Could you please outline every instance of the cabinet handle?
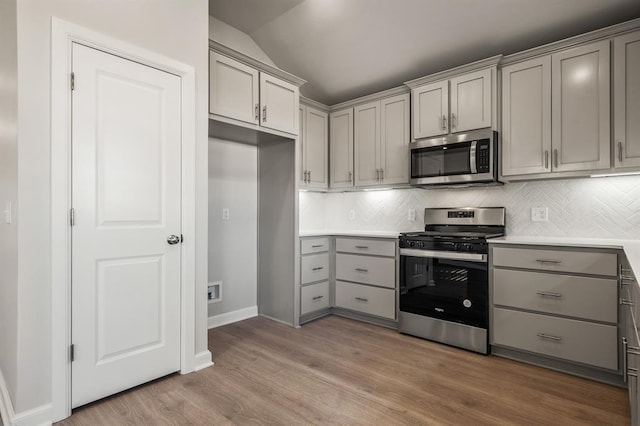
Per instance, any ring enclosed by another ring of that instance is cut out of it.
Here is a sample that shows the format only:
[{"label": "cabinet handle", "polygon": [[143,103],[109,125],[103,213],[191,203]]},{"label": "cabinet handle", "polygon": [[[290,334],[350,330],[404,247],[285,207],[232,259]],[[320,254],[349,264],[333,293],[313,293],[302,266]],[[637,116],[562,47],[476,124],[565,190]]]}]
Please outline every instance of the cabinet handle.
[{"label": "cabinet handle", "polygon": [[312,245],[312,248],[320,248],[325,246],[322,244],[318,245]]},{"label": "cabinet handle", "polygon": [[353,173],[350,171],[348,171],[348,181],[351,182],[352,182],[353,178],[352,179]]},{"label": "cabinet handle", "polygon": [[631,300],[629,300],[622,298],[619,299],[619,304],[622,305],[634,306],[634,302]]},{"label": "cabinet handle", "polygon": [[313,270],[311,271],[315,271],[322,270],[325,268],[323,267],[315,267],[311,269]]},{"label": "cabinet handle", "polygon": [[619,164],[621,165],[623,161],[623,149],[622,142],[620,141],[617,142],[618,146],[618,156]]},{"label": "cabinet handle", "polygon": [[311,299],[314,301],[316,301],[321,299],[325,297],[322,295],[318,295],[320,296],[316,296]]},{"label": "cabinet handle", "polygon": [[355,248],[358,249],[366,249],[370,248],[368,246],[356,245]]},{"label": "cabinet handle", "polygon": [[623,353],[623,379],[624,383],[627,383],[628,379],[628,342],[626,337],[622,337]]},{"label": "cabinet handle", "polygon": [[380,180],[381,182],[384,181],[384,169],[380,169]]},{"label": "cabinet handle", "polygon": [[447,120],[446,115],[442,115],[442,130],[446,130],[447,128]]},{"label": "cabinet handle", "polygon": [[549,297],[558,298],[562,298],[562,294],[559,293],[549,292],[540,291],[535,293],[543,297]]},{"label": "cabinet handle", "polygon": [[537,336],[542,339],[558,342],[559,342],[563,339],[562,338],[558,336],[550,335],[543,333],[537,333]]},{"label": "cabinet handle", "polygon": [[259,120],[260,116],[259,118],[259,104],[255,104],[255,120]]},{"label": "cabinet handle", "polygon": [[558,166],[558,150],[556,149],[553,150],[554,162],[554,167],[557,168]]},{"label": "cabinet handle", "polygon": [[263,122],[266,122],[267,120],[267,106],[265,106],[267,105],[263,106]]},{"label": "cabinet handle", "polygon": [[456,114],[452,112],[451,115],[451,125],[452,129],[455,129],[457,126],[457,120],[455,115]]},{"label": "cabinet handle", "polygon": [[364,273],[368,272],[368,269],[359,268],[355,268],[355,271],[359,272]]},{"label": "cabinet handle", "polygon": [[379,181],[380,179],[380,169],[376,169],[376,180]]},{"label": "cabinet handle", "polygon": [[545,149],[544,154],[545,169],[548,169],[549,167],[549,151]]},{"label": "cabinet handle", "polygon": [[561,262],[562,261],[556,260],[540,259],[536,259],[537,262],[542,263],[560,264]]},{"label": "cabinet handle", "polygon": [[359,302],[362,302],[367,303],[369,299],[360,297],[355,297],[355,300]]}]

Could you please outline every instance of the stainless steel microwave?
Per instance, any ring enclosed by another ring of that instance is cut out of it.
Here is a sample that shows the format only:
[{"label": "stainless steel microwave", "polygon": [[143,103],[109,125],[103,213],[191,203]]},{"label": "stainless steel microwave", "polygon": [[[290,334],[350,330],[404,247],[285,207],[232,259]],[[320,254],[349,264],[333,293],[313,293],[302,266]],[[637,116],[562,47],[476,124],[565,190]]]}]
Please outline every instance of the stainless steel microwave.
[{"label": "stainless steel microwave", "polygon": [[490,129],[484,129],[475,131],[450,135],[433,139],[419,140],[410,144],[410,170],[411,174],[410,183],[415,186],[432,185],[498,184],[498,133]]}]

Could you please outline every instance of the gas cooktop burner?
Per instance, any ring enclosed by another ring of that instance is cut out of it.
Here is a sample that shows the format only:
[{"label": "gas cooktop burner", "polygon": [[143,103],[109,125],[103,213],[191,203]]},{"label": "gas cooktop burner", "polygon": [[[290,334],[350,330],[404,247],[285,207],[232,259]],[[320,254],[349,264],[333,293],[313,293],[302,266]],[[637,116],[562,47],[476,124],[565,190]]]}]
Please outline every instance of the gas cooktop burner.
[{"label": "gas cooktop burner", "polygon": [[452,232],[430,231],[424,231],[420,232],[402,233],[400,237],[413,238],[449,238],[472,239],[487,239],[502,236],[505,234],[502,232]]}]

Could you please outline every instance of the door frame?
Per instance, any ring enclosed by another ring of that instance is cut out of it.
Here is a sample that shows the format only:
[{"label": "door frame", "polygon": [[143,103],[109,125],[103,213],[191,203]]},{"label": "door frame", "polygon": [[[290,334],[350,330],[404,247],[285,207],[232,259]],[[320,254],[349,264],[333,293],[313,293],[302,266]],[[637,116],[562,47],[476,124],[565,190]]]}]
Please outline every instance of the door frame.
[{"label": "door frame", "polygon": [[191,66],[98,32],[52,17],[51,28],[51,244],[51,381],[52,417],[55,422],[71,415],[71,365],[70,358],[71,330],[71,228],[69,224],[69,211],[71,207],[71,101],[70,78],[72,63],[72,43],[78,43],[176,75],[181,78],[181,189],[182,193],[181,224],[184,241],[181,245],[181,278],[180,373],[185,374],[195,370],[196,357],[195,350],[195,236],[196,160],[195,69]]}]

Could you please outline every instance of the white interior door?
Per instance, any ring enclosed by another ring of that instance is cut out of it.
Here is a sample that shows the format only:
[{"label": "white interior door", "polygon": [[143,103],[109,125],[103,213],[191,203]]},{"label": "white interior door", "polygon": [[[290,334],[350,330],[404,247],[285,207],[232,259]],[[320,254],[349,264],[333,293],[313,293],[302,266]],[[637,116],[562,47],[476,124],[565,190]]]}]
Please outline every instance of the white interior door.
[{"label": "white interior door", "polygon": [[[91,48],[73,44],[73,69],[76,89],[72,92],[72,199],[75,219],[72,229],[72,339],[75,355],[72,365],[72,406],[76,407],[179,370],[180,360],[181,166],[181,80],[177,76]],[[168,244],[168,236],[174,234],[178,239],[177,244]]]}]

